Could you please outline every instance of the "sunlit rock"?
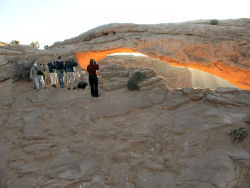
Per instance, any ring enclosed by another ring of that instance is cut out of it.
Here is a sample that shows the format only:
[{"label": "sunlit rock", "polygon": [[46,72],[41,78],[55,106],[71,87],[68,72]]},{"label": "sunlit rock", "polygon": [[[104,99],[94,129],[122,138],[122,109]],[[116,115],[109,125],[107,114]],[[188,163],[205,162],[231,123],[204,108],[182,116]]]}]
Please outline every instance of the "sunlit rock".
[{"label": "sunlit rock", "polygon": [[86,67],[89,59],[92,58],[99,60],[112,53],[127,52],[139,52],[146,55],[164,60],[174,65],[199,69],[218,76],[243,89],[249,89],[250,82],[249,63],[249,27],[250,23],[249,19],[239,19],[237,20],[228,20],[220,21],[220,25],[210,25],[207,20],[201,21],[187,22],[175,24],[141,25],[131,24],[111,24],[98,27],[71,39],[56,43],[49,48],[55,52],[70,52],[75,53],[82,66]]}]

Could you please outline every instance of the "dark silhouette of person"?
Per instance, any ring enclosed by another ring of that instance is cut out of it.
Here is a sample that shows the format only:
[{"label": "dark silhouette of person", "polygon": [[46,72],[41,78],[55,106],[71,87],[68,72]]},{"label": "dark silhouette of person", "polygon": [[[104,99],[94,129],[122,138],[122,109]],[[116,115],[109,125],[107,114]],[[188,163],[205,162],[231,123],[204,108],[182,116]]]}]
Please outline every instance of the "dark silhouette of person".
[{"label": "dark silhouette of person", "polygon": [[52,87],[56,87],[55,71],[55,67],[54,62],[53,64],[51,60],[48,64],[48,66],[50,77]]},{"label": "dark silhouette of person", "polygon": [[60,85],[61,88],[65,87],[64,86],[63,73],[64,67],[65,69],[64,64],[64,62],[62,61],[60,56],[58,56],[58,61],[57,59],[55,63],[56,67],[56,70],[58,81]]},{"label": "dark silhouette of person", "polygon": [[98,80],[96,70],[99,70],[99,65],[93,60],[95,59],[90,59],[90,63],[87,67],[87,70],[89,74],[89,83],[91,87],[91,93],[92,97],[99,97],[100,95],[98,93]]}]

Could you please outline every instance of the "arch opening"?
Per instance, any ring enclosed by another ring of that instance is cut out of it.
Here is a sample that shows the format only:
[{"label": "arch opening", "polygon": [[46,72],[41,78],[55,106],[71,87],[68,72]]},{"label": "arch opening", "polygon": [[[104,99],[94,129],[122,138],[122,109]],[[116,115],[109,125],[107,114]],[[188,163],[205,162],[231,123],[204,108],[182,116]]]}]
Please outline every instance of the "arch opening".
[{"label": "arch opening", "polygon": [[[142,54],[139,56],[146,56],[159,59],[172,65],[173,66],[179,67],[192,68],[196,70],[200,70],[205,72],[216,76],[222,79],[227,81],[235,86],[236,86],[242,89],[250,89],[250,83],[248,86],[249,78],[250,71],[238,68],[232,67],[227,66],[222,63],[224,62],[215,61],[211,63],[207,64],[200,64],[196,62],[188,62],[190,63],[179,62],[173,59],[166,57],[157,57],[150,55],[141,53],[141,52],[133,49],[123,48],[118,48],[116,49],[111,49],[103,51],[85,51],[77,53],[75,55],[79,63],[82,67],[86,69],[90,59],[94,59],[97,61],[99,61],[103,59],[108,56],[120,55],[124,54],[124,53],[128,55],[131,54],[135,54],[137,55]],[[225,87],[231,87],[227,85],[226,85]],[[197,72],[196,71],[196,76],[197,76]]]}]

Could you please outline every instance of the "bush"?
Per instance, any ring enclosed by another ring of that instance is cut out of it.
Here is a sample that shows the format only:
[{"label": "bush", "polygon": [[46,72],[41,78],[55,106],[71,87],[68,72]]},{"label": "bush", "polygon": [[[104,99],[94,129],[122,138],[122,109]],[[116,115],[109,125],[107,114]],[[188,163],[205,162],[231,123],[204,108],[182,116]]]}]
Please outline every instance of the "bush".
[{"label": "bush", "polygon": [[219,21],[215,19],[211,19],[213,20],[210,20],[209,24],[210,22],[210,25],[218,25],[219,23]]},{"label": "bush", "polygon": [[17,81],[18,80],[25,80],[29,81],[30,79],[30,71],[32,66],[32,62],[24,64],[22,64],[15,63],[14,65],[13,72],[13,77],[12,75],[13,80]]},{"label": "bush", "polygon": [[40,48],[40,43],[39,45],[38,41],[34,42],[31,42],[30,46],[32,46],[32,47],[37,49]]},{"label": "bush", "polygon": [[136,82],[133,81],[135,80],[131,80],[129,79],[127,83],[127,86],[129,90],[138,90],[139,88],[139,87]]},{"label": "bush", "polygon": [[17,40],[13,40],[9,43],[12,45],[19,45],[21,43]]},{"label": "bush", "polygon": [[138,90],[139,88],[138,83],[144,80],[145,79],[145,75],[144,74],[140,72],[136,72],[131,78],[130,77],[127,83],[127,88],[130,90]]},{"label": "bush", "polygon": [[48,49],[49,47],[50,46],[46,45],[45,44],[44,49]]},{"label": "bush", "polygon": [[243,128],[240,128],[236,129],[230,132],[231,139],[233,143],[241,143],[246,136],[248,135],[247,131]]}]

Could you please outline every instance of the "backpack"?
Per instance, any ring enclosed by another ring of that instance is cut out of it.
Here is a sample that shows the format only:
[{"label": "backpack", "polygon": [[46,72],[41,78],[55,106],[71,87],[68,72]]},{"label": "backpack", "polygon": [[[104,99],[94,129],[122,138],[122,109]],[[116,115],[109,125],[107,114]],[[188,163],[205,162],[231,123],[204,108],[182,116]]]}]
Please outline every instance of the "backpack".
[{"label": "backpack", "polygon": [[37,71],[37,75],[43,75],[43,72],[39,70]]},{"label": "backpack", "polygon": [[85,82],[79,82],[77,86],[77,88],[80,88],[85,89],[85,88],[88,84]]},{"label": "backpack", "polygon": [[42,71],[37,69],[38,68],[34,68],[37,70],[37,75],[43,75],[43,72]]}]

